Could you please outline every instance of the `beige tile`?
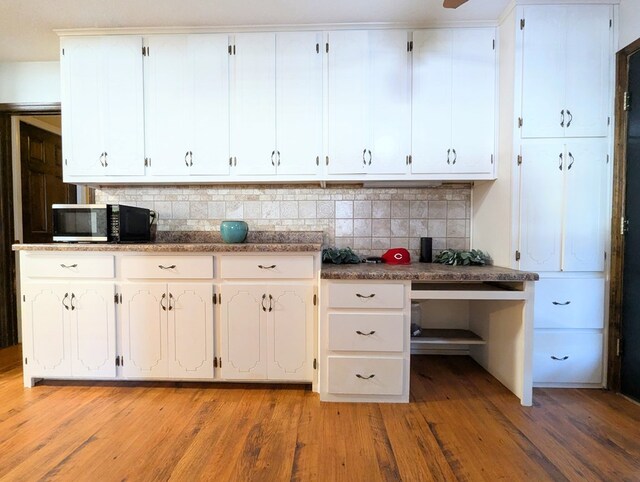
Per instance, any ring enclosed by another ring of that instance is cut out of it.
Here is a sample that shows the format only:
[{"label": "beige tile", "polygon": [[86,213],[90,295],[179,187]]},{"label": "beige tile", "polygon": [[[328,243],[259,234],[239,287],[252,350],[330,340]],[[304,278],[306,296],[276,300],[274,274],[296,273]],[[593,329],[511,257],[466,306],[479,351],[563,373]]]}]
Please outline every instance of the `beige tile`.
[{"label": "beige tile", "polygon": [[466,229],[466,223],[464,219],[456,219],[452,220],[447,220],[447,228],[446,235],[449,239],[449,237],[458,237],[462,238],[465,237]]},{"label": "beige tile", "polygon": [[336,227],[335,231],[336,233],[336,237],[353,236],[353,232],[354,228],[352,219],[337,219],[336,222]]},{"label": "beige tile", "polygon": [[391,201],[391,218],[408,218],[410,214],[410,205],[409,201],[397,201],[393,200],[395,201]]},{"label": "beige tile", "polygon": [[338,248],[353,247],[354,238],[352,237],[336,237],[335,240],[335,246]]},{"label": "beige tile", "polygon": [[278,201],[261,201],[261,207],[262,217],[265,219],[280,219],[280,205]]},{"label": "beige tile", "polygon": [[168,219],[172,218],[172,203],[165,201],[154,201],[154,209],[158,215],[158,219]]},{"label": "beige tile", "polygon": [[211,201],[207,203],[208,205],[208,217],[215,219],[223,219],[225,216],[224,202],[220,201]]},{"label": "beige tile", "polygon": [[243,207],[244,219],[258,219],[262,217],[261,208],[261,202],[253,200],[251,201],[247,201],[243,203]]},{"label": "beige tile", "polygon": [[342,219],[353,218],[353,201],[345,201],[339,200],[335,202],[335,217],[338,219]]},{"label": "beige tile", "polygon": [[208,207],[206,202],[198,201],[192,201],[190,204],[190,219],[207,219],[208,215]]},{"label": "beige tile", "polygon": [[188,219],[190,214],[190,203],[185,201],[174,201],[172,204],[172,218],[175,219],[182,219],[180,220]]},{"label": "beige tile", "polygon": [[371,237],[372,229],[372,223],[371,219],[355,219],[353,222],[353,232],[354,236],[365,237],[363,236]]},{"label": "beige tile", "polygon": [[463,238],[447,238],[446,242],[447,246],[447,248],[452,249],[456,249],[460,250],[465,249],[465,239]]},{"label": "beige tile", "polygon": [[298,202],[289,200],[290,201],[280,201],[280,217],[283,219],[297,219],[299,214],[298,213]]},{"label": "beige tile", "polygon": [[244,217],[243,206],[242,201],[225,201],[225,219],[241,219]]},{"label": "beige tile", "polygon": [[317,203],[317,218],[328,218],[333,219],[335,216],[335,202],[328,200],[319,200]]},{"label": "beige tile", "polygon": [[466,203],[463,201],[447,201],[447,219],[466,219],[467,215]]},{"label": "beige tile", "polygon": [[410,221],[409,236],[414,237],[419,237],[428,236],[428,221],[424,219],[411,219]]},{"label": "beige tile", "polygon": [[393,248],[403,248],[408,249],[408,238],[406,237],[391,237],[390,240],[390,247]]},{"label": "beige tile", "polygon": [[421,218],[428,218],[428,201],[410,201],[410,216],[412,219]]},{"label": "beige tile", "polygon": [[391,236],[398,237],[403,237],[409,235],[409,219],[391,219],[391,223],[390,227],[391,231]]},{"label": "beige tile", "polygon": [[371,201],[367,200],[355,200],[354,203],[353,218],[371,218],[372,210],[372,205]]},{"label": "beige tile", "polygon": [[373,239],[372,237],[371,248],[374,249],[381,249],[386,250],[390,248],[390,238],[388,237],[374,237]]},{"label": "beige tile", "polygon": [[447,201],[429,201],[428,211],[428,215],[429,219],[447,219]]},{"label": "beige tile", "polygon": [[443,238],[447,236],[447,225],[446,220],[434,219],[429,219],[427,227],[428,236],[435,238]]},{"label": "beige tile", "polygon": [[372,235],[378,237],[389,237],[391,233],[391,220],[383,218],[381,219],[374,218],[372,221]]},{"label": "beige tile", "polygon": [[390,201],[379,201],[374,200],[372,203],[372,217],[375,219],[386,218],[390,218]]},{"label": "beige tile", "polygon": [[371,237],[354,237],[353,244],[353,249],[358,250],[360,250],[367,249],[367,250],[371,249],[372,242]]},{"label": "beige tile", "polygon": [[299,202],[299,217],[305,219],[316,219],[316,211],[317,207],[316,205],[316,201],[303,200]]}]

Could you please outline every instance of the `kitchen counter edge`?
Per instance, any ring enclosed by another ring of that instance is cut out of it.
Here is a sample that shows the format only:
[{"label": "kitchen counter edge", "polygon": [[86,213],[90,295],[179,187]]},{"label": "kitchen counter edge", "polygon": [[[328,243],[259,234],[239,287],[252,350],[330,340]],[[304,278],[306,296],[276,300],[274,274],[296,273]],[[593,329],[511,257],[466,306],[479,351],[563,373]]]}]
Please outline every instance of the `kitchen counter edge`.
[{"label": "kitchen counter edge", "polygon": [[204,252],[219,253],[268,252],[320,252],[323,246],[318,243],[237,243],[233,244],[217,243],[159,243],[137,244],[77,243],[58,243],[24,244],[14,244],[11,248],[15,251],[76,252],[156,252],[160,253],[175,252],[185,252],[200,253]]}]

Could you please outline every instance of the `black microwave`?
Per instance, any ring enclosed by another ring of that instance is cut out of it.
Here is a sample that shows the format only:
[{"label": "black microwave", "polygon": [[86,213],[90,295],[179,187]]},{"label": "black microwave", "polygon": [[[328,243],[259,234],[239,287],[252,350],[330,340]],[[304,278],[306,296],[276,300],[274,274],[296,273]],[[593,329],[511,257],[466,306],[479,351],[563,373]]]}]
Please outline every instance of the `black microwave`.
[{"label": "black microwave", "polygon": [[148,209],[117,204],[56,204],[52,205],[53,213],[53,242],[97,242],[120,243],[142,243],[151,241],[151,226],[155,218],[155,212]]}]

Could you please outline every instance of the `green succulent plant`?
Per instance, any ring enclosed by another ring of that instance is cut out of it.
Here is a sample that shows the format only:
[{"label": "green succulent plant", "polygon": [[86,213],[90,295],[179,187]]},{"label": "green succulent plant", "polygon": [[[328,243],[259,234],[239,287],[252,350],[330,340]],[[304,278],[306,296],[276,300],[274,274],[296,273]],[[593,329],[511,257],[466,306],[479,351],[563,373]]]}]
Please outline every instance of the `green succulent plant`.
[{"label": "green succulent plant", "polygon": [[471,265],[484,265],[491,264],[491,259],[489,255],[480,250],[473,249],[471,250],[466,250],[444,249],[434,258],[434,263],[446,264],[455,266],[460,265],[464,266]]},{"label": "green succulent plant", "polygon": [[322,263],[345,264],[357,264],[361,262],[361,258],[349,247],[345,248],[339,248],[331,247],[323,249],[322,254]]}]

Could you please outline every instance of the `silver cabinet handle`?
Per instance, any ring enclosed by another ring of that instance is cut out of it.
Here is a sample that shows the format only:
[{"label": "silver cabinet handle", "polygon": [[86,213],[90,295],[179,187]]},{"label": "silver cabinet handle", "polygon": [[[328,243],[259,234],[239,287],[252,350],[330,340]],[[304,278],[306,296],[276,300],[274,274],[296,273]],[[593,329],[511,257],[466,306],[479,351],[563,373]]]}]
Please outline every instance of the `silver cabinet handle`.
[{"label": "silver cabinet handle", "polygon": [[559,158],[559,170],[563,171],[563,153],[560,153]]},{"label": "silver cabinet handle", "polygon": [[367,150],[365,149],[363,149],[362,159],[363,161],[363,166],[366,166],[367,164],[365,157],[366,155]]},{"label": "silver cabinet handle", "polygon": [[564,356],[560,358],[552,355],[550,358],[556,361],[564,361],[568,359],[570,357],[568,356]]},{"label": "silver cabinet handle", "polygon": [[558,306],[565,306],[570,304],[572,302],[570,301],[561,302],[553,301],[552,304]]},{"label": "silver cabinet handle", "polygon": [[162,265],[158,265],[159,268],[164,270],[175,269],[176,267],[175,263],[174,265],[166,266]]},{"label": "silver cabinet handle", "polygon": [[189,151],[188,150],[185,154],[184,161],[186,166],[189,167],[189,163],[188,159],[189,155]]},{"label": "silver cabinet handle", "polygon": [[74,302],[75,298],[76,298],[74,293],[71,294],[70,303],[71,309],[72,311],[76,309],[76,305],[75,307]]},{"label": "silver cabinet handle", "polygon": [[276,153],[275,149],[273,152],[272,150],[271,157],[271,162],[272,166],[276,167],[275,166],[274,157]]},{"label": "silver cabinet handle", "polygon": [[453,155],[454,153],[454,157],[452,163],[454,165],[455,165],[457,160],[457,154],[455,149],[452,149]]},{"label": "silver cabinet handle", "polygon": [[264,302],[267,296],[266,294],[263,294],[261,300],[261,306],[263,311],[266,312],[267,310],[264,304]]},{"label": "silver cabinet handle", "polygon": [[371,379],[375,377],[375,374],[372,374],[368,376],[364,376],[360,374],[356,374],[355,376],[360,379],[366,380]]},{"label": "silver cabinet handle", "polygon": [[170,293],[169,292],[168,309],[169,311],[173,310],[173,308],[172,303],[171,303],[174,298],[172,294]]},{"label": "silver cabinet handle", "polygon": [[279,149],[277,152],[277,166],[280,166],[280,162],[281,156]]},{"label": "silver cabinet handle", "polygon": [[189,165],[190,167],[193,166],[193,155],[192,151],[189,151]]},{"label": "silver cabinet handle", "polygon": [[573,117],[570,111],[568,110],[567,109],[567,113],[569,117],[569,119],[566,125],[567,128],[570,127],[571,123],[572,123]]},{"label": "silver cabinet handle", "polygon": [[75,268],[79,265],[75,264],[69,265],[61,264],[60,265],[61,267],[66,269],[70,269]]},{"label": "silver cabinet handle", "polygon": [[356,296],[360,298],[369,299],[375,297],[375,293],[373,293],[369,295],[363,295],[359,293],[356,293]]},{"label": "silver cabinet handle", "polygon": [[106,161],[106,152],[104,152],[100,154],[99,161],[102,167],[106,167],[107,166]]},{"label": "silver cabinet handle", "polygon": [[65,293],[64,297],[63,298],[62,303],[65,309],[68,310],[69,310],[69,306],[65,303],[66,299],[69,297],[69,293]]},{"label": "silver cabinet handle", "polygon": [[269,266],[265,266],[260,264],[260,265],[257,266],[261,269],[263,269],[267,270],[276,268],[276,265],[274,264]]},{"label": "silver cabinet handle", "polygon": [[447,164],[451,165],[450,164],[450,157],[451,149],[447,149]]},{"label": "silver cabinet handle", "polygon": [[358,330],[356,330],[356,332],[358,335],[365,336],[370,336],[376,333],[376,331],[371,331],[368,333],[364,333]]},{"label": "silver cabinet handle", "polygon": [[166,293],[163,293],[160,302],[160,304],[163,310],[163,311],[167,311],[167,309],[165,305],[163,304],[163,300],[166,299]]},{"label": "silver cabinet handle", "polygon": [[570,170],[571,169],[573,165],[575,160],[574,157],[570,151],[568,154],[570,161],[568,166],[568,170]]},{"label": "silver cabinet handle", "polygon": [[268,312],[271,312],[273,309],[273,298],[271,294],[269,294],[269,305]]},{"label": "silver cabinet handle", "polygon": [[561,119],[560,126],[563,127],[565,126],[565,110],[562,110],[561,113]]},{"label": "silver cabinet handle", "polygon": [[368,165],[370,166],[372,162],[372,155],[371,150],[367,150],[369,157]]}]

